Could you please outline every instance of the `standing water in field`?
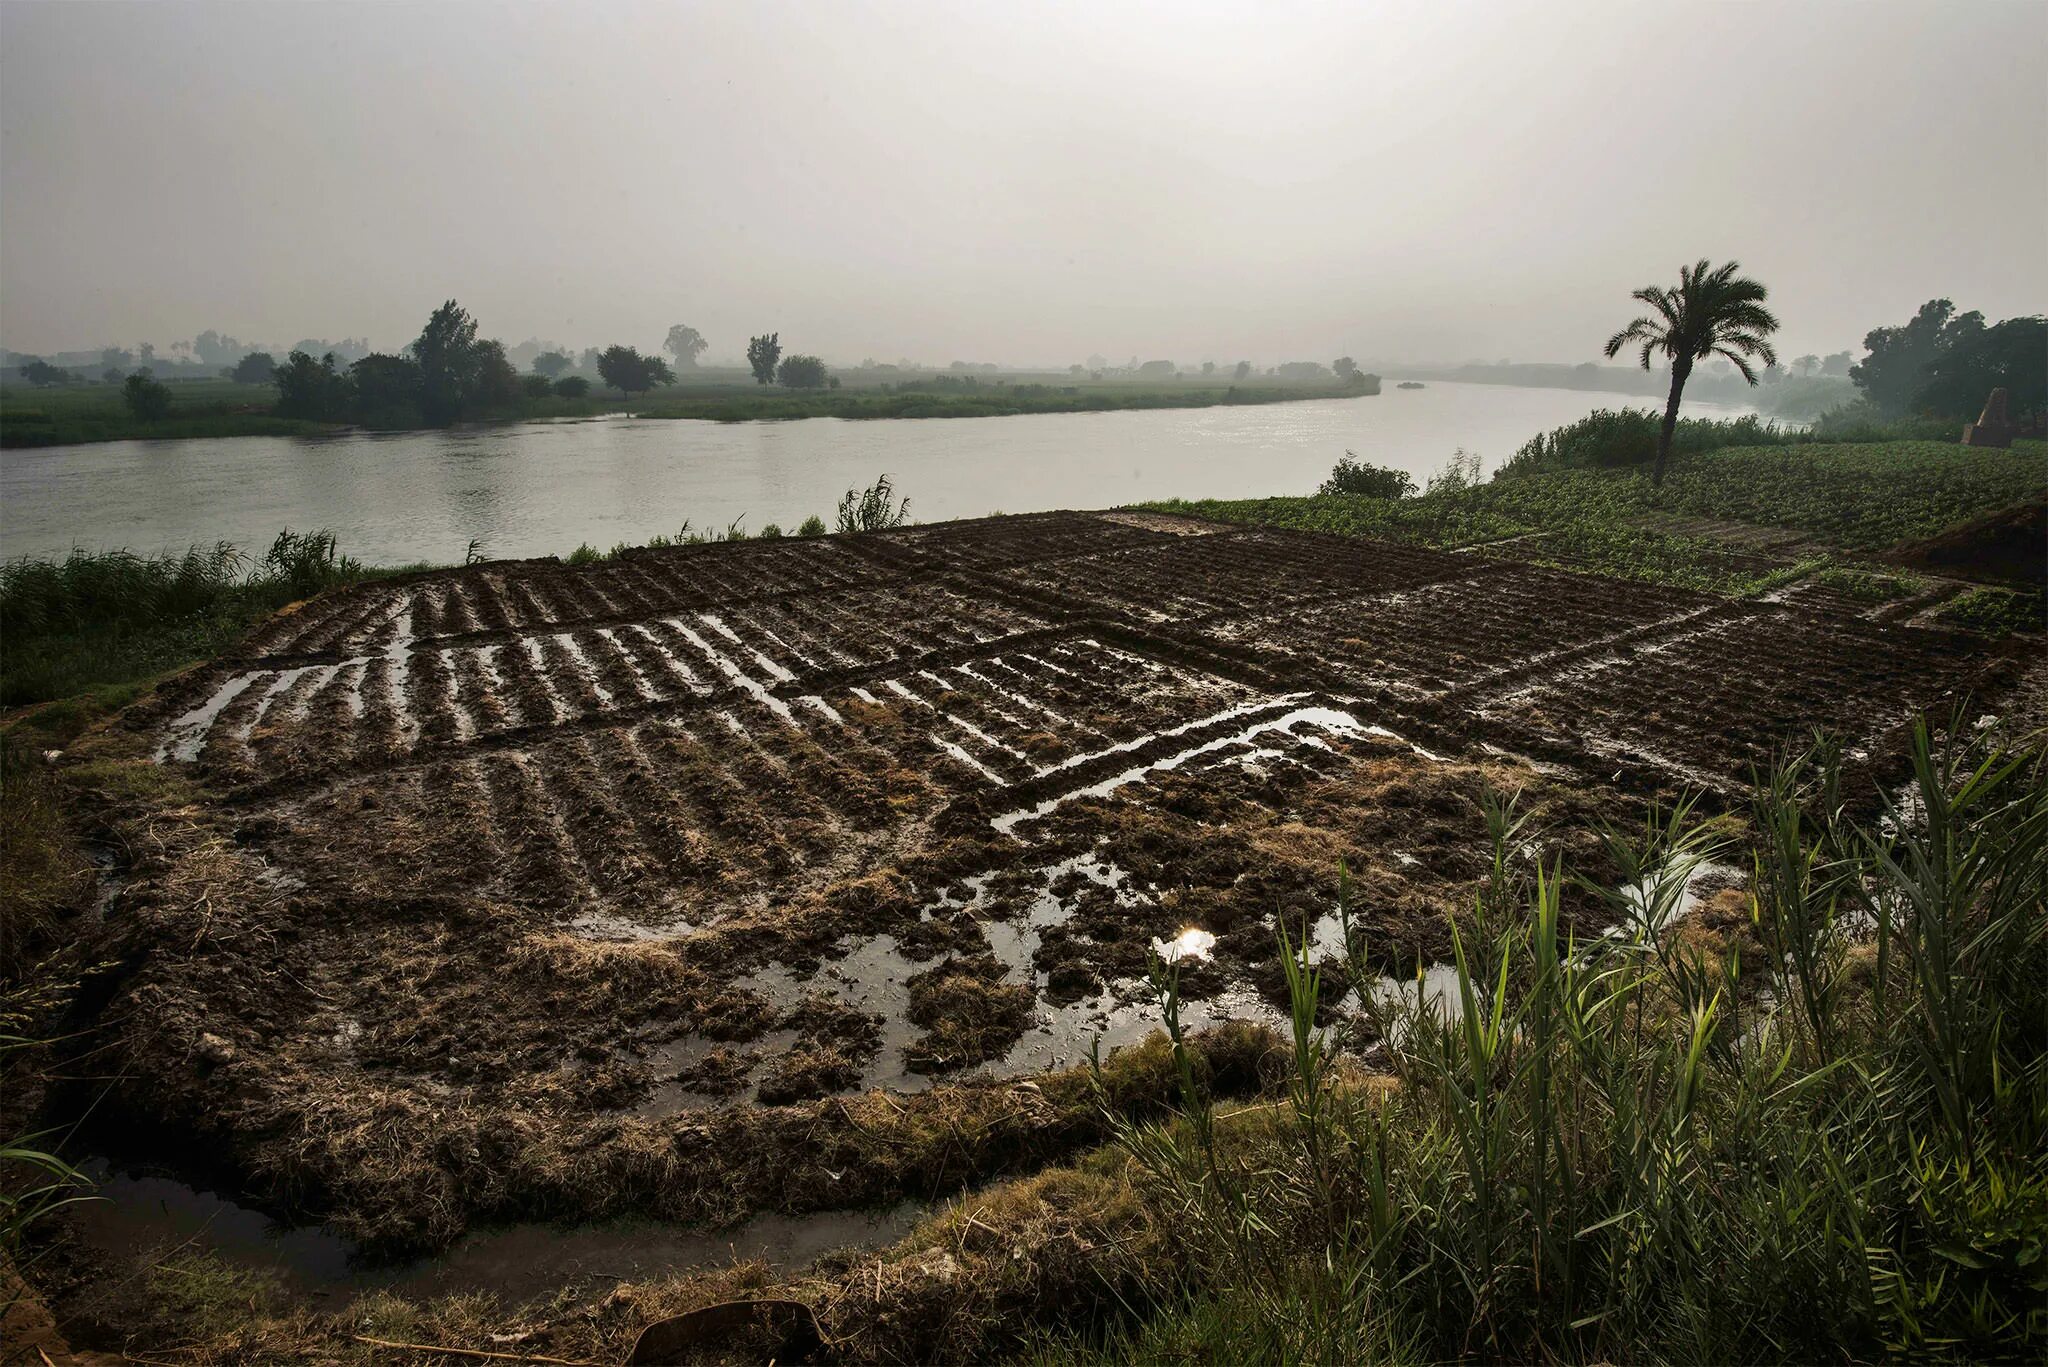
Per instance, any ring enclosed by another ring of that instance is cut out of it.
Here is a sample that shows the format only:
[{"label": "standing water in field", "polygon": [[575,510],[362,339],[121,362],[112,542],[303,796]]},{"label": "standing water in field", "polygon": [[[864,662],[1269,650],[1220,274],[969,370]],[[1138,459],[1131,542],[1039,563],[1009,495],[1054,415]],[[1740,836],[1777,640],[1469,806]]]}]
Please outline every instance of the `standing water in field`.
[{"label": "standing water in field", "polygon": [[[1425,479],[1462,446],[1495,468],[1531,437],[1602,407],[1649,406],[1640,396],[1448,383],[1368,397],[1223,407],[986,418],[722,423],[624,418],[319,438],[248,438],[114,443],[8,451],[0,467],[0,555],[61,556],[74,546],[152,551],[227,540],[244,547],[267,544],[283,526],[328,528],[353,557],[373,565],[458,561],[472,540],[494,559],[565,554],[584,542],[603,548],[673,534],[686,518],[699,528],[795,526],[810,514],[829,515],[843,491],[889,472],[921,521],[1065,508],[1099,508],[1172,497],[1240,497],[1311,493],[1345,452]],[[1688,413],[1729,417],[1743,410],[1688,403]]]}]

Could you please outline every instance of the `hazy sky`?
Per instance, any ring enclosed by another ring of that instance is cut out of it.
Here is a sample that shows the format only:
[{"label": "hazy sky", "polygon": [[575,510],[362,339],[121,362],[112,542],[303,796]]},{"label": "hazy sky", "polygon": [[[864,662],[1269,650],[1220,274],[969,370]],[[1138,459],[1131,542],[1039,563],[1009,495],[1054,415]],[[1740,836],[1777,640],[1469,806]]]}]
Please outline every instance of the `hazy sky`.
[{"label": "hazy sky", "polygon": [[1997,317],[2048,309],[2048,3],[1285,5],[806,4],[95,3],[0,3],[0,339],[33,351],[188,338],[206,327],[265,342],[359,334],[394,350],[446,296],[468,305],[490,336],[655,346],[676,320],[700,327],[717,357],[738,355],[753,330],[834,359],[996,360],[1393,358],[1587,359],[1632,312],[1626,293],[1701,255],[1736,258],[1770,286],[1788,354],[1839,349],[1939,294]]}]

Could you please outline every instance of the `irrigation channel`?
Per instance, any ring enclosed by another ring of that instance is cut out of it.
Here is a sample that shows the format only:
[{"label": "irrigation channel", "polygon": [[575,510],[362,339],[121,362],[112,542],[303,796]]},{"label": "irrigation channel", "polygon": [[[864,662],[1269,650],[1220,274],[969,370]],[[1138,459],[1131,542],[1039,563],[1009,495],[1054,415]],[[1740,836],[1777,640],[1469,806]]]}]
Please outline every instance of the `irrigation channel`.
[{"label": "irrigation channel", "polygon": [[[674,534],[687,518],[699,529],[720,529],[739,518],[753,531],[772,521],[790,530],[814,513],[830,520],[840,494],[889,472],[922,521],[1057,508],[1089,508],[1171,497],[1233,497],[1311,492],[1348,448],[1366,461],[1410,471],[1420,483],[1461,447],[1497,465],[1531,437],[1601,407],[1646,406],[1641,397],[1464,383],[1373,396],[1231,407],[962,419],[719,423],[622,418],[314,439],[259,438],[121,443],[7,451],[0,461],[0,555],[62,555],[74,545],[148,552],[227,540],[245,549],[266,546],[281,527],[331,529],[345,552],[369,565],[460,562],[472,540],[493,558],[565,554],[584,542],[602,548]],[[1747,411],[1701,403],[1687,410],[1721,417]]]}]

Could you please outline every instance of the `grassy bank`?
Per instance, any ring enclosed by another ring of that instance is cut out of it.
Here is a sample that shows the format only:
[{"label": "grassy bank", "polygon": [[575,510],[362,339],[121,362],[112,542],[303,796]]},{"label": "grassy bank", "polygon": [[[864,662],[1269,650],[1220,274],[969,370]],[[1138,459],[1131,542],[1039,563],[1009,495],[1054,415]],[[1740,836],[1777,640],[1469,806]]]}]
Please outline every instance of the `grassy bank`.
[{"label": "grassy bank", "polygon": [[[1029,382],[977,381],[971,384],[909,381],[900,384],[807,391],[766,388],[750,383],[699,382],[630,397],[599,392],[577,398],[552,395],[522,398],[515,407],[488,417],[497,422],[571,419],[609,414],[731,422],[832,417],[848,419],[981,417],[1050,413],[1201,407],[1354,397],[1378,391],[1357,386],[1264,384],[1248,386],[1090,383],[1059,385]],[[173,383],[170,416],[154,421],[138,420],[125,408],[118,385],[73,386],[44,389],[0,388],[0,447],[19,448],[115,441],[272,435],[305,436],[347,430],[339,426],[274,416],[275,389],[221,380]]]},{"label": "grassy bank", "polygon": [[2040,493],[2048,467],[2048,443],[2018,441],[2010,451],[1970,448],[1932,442],[1889,442],[1741,447],[1675,455],[1664,488],[1658,491],[1638,468],[1548,470],[1476,484],[1458,484],[1400,500],[1336,494],[1240,500],[1174,500],[1145,506],[1206,518],[1457,547],[1515,539],[1511,553],[1521,558],[1716,592],[1752,592],[1782,577],[1784,567],[1734,553],[1726,540],[1674,530],[1692,519],[1723,520],[1786,529],[1849,552],[1880,552]]}]

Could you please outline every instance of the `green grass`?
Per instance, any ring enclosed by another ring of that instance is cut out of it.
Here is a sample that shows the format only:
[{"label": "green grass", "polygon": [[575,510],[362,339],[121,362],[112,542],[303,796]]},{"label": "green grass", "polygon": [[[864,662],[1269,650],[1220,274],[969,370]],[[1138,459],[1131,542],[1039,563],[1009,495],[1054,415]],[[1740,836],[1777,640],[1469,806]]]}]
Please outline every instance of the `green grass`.
[{"label": "green grass", "polygon": [[[1683,807],[1603,838],[1624,889],[1587,884],[1621,919],[1621,934],[1574,941],[1563,927],[1560,892],[1571,874],[1518,857],[1528,833],[1506,798],[1486,813],[1492,856],[1477,904],[1454,922],[1455,1010],[1400,997],[1368,1005],[1366,1036],[1384,1041],[1394,1086],[1370,1086],[1337,1065],[1333,1033],[1316,1025],[1325,974],[1372,981],[1368,947],[1348,920],[1345,961],[1318,968],[1287,942],[1294,1036],[1285,1103],[1229,1114],[1183,1069],[1181,1113],[1171,1124],[1119,1123],[1118,1140],[1177,1255],[1132,1323],[1041,1345],[1038,1360],[1691,1362],[2043,1359],[2048,1342],[2048,941],[2038,909],[2048,894],[2048,757],[1947,740],[1916,729],[1911,794],[1881,822],[1846,814],[1830,749],[1794,756],[1758,784],[1739,850]],[[1677,919],[1686,882],[1700,860],[1733,855],[1752,863],[1751,917],[1740,929],[1703,929]],[[1173,970],[1155,969],[1169,1031],[1177,1038]]]},{"label": "green grass", "polygon": [[1630,525],[1646,515],[1724,519],[1799,530],[1847,551],[1867,552],[1922,538],[2038,493],[2048,481],[2048,444],[2025,440],[2004,451],[1918,441],[1735,448],[1675,456],[1661,492],[1637,469],[1574,469],[1547,471],[1399,501],[1335,494],[1240,500],[1176,500],[1144,506],[1204,518],[1456,547],[1521,537],[1506,553],[1546,563],[1726,593],[1752,592],[1784,578],[1783,570],[1749,564],[1725,542],[1650,531]]}]

